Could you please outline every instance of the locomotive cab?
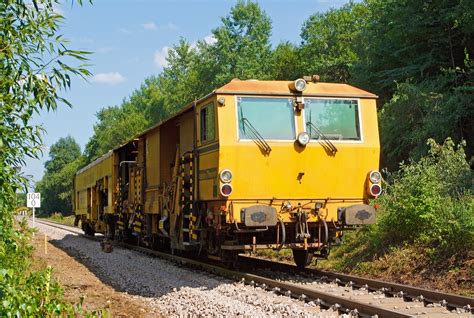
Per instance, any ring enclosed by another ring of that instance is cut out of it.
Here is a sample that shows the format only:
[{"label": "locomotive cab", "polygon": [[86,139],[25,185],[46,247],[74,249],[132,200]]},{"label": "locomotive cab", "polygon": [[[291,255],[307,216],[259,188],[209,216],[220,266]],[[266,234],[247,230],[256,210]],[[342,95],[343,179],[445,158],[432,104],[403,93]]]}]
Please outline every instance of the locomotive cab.
[{"label": "locomotive cab", "polygon": [[[279,249],[292,248],[296,264],[306,266],[314,256],[325,257],[329,254],[329,243],[342,234],[343,228],[373,223],[375,219],[375,209],[368,204],[368,200],[378,194],[370,193],[371,186],[380,187],[380,179],[371,182],[370,174],[378,169],[379,153],[379,141],[375,100],[376,96],[345,84],[333,84],[304,81],[305,90],[295,90],[299,83],[234,80],[216,92],[215,101],[216,124],[218,147],[214,152],[201,151],[204,147],[203,140],[198,141],[199,165],[199,189],[208,189],[201,192],[199,198],[206,213],[207,226],[219,229],[221,255],[265,248]],[[201,111],[199,136],[205,136],[208,125]],[[214,164],[214,178],[202,178],[205,172],[211,171]]]}]

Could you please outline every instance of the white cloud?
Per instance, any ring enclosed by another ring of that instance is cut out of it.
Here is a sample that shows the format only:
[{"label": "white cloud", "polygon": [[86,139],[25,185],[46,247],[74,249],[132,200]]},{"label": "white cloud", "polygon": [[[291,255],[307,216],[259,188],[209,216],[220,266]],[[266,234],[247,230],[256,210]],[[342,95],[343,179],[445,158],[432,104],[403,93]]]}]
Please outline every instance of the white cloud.
[{"label": "white cloud", "polygon": [[175,30],[179,28],[174,24],[170,22],[169,22],[166,24],[158,25],[151,21],[143,24],[142,23],[142,27],[146,30],[168,30],[166,31]]},{"label": "white cloud", "polygon": [[149,22],[142,24],[142,27],[146,30],[156,30],[158,29],[157,25],[153,22]]},{"label": "white cloud", "polygon": [[217,39],[215,38],[213,34],[209,34],[211,35],[207,35],[204,39],[204,42],[211,45],[217,43]]},{"label": "white cloud", "polygon": [[[205,36],[203,40],[200,40],[207,44],[212,45],[216,43],[217,43],[217,39],[212,34],[208,34],[210,35]],[[191,49],[196,49],[198,44],[198,41],[195,41],[190,44]]]},{"label": "white cloud", "polygon": [[166,46],[159,50],[155,51],[154,56],[154,64],[159,67],[162,68],[167,66],[168,64],[168,62],[166,60],[170,48]]},{"label": "white cloud", "polygon": [[126,78],[118,72],[111,72],[107,73],[99,73],[93,76],[92,81],[93,82],[102,84],[115,85],[123,82],[127,79]]}]

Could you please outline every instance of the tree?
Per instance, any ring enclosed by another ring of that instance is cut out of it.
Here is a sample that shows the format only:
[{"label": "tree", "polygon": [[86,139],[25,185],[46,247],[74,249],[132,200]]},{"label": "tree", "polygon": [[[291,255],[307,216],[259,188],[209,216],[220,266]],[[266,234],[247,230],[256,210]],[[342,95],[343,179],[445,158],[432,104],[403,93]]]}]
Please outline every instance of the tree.
[{"label": "tree", "polygon": [[401,160],[416,159],[426,151],[425,141],[429,138],[434,138],[438,143],[451,136],[456,143],[463,139],[467,141],[466,153],[471,157],[474,153],[474,132],[472,122],[474,116],[473,71],[471,58],[474,54],[473,27],[470,19],[474,16],[474,3],[470,1],[448,1],[444,0],[424,1],[367,1],[369,10],[369,20],[360,36],[359,54],[360,60],[355,73],[359,83],[380,94],[383,105],[380,115],[383,164],[396,169]]},{"label": "tree", "polygon": [[169,50],[167,58],[168,65],[163,70],[159,77],[160,104],[155,109],[160,115],[159,119],[164,119],[177,111],[182,107],[191,102],[195,99],[200,97],[201,94],[205,94],[204,90],[209,89],[210,83],[204,79],[204,74],[200,73],[197,66],[201,61],[200,51],[194,48],[184,39],[180,39],[180,41]]},{"label": "tree", "polygon": [[41,127],[31,125],[31,116],[43,109],[55,109],[61,104],[71,105],[59,95],[61,90],[71,87],[71,75],[88,76],[89,72],[81,65],[75,66],[65,62],[86,61],[85,52],[67,49],[66,42],[58,32],[63,17],[54,11],[53,6],[60,1],[50,0],[6,0],[0,2],[0,163],[0,240],[0,295],[2,295],[2,306],[0,306],[0,316],[68,316],[64,309],[69,308],[57,299],[57,287],[51,280],[51,272],[32,271],[30,261],[31,251],[23,230],[14,230],[12,214],[16,203],[16,190],[20,189],[27,181],[18,169],[24,162],[25,156],[37,157],[41,150]]},{"label": "tree", "polygon": [[53,6],[57,1],[49,0],[40,0],[29,2],[18,0],[8,0],[0,3],[0,61],[0,159],[2,163],[0,170],[0,227],[4,229],[11,228],[11,213],[16,190],[27,181],[14,169],[24,164],[24,156],[36,157],[41,150],[41,127],[30,125],[31,115],[41,109],[56,109],[59,103],[71,104],[59,95],[60,90],[69,88],[71,84],[71,75],[87,76],[90,74],[83,66],[75,67],[64,63],[64,59],[84,61],[86,52],[70,50],[66,46],[66,41],[58,33],[58,29],[63,20],[62,16],[54,12]]},{"label": "tree", "polygon": [[313,15],[304,23],[301,34],[302,42],[300,49],[300,58],[303,64],[304,71],[308,74],[316,74],[321,75],[322,79],[327,81],[344,82],[348,82],[351,78],[354,65],[360,60],[355,48],[361,43],[357,41],[363,27],[367,23],[366,18],[368,13],[367,6],[363,3],[358,3],[351,2],[338,9],[331,9],[324,13],[317,13]]},{"label": "tree", "polygon": [[169,115],[168,111],[166,111],[163,105],[162,91],[161,86],[161,76],[152,76],[145,79],[143,84],[138,89],[133,92],[129,99],[129,103],[134,106],[132,107],[137,110],[141,109],[144,114],[147,121],[147,127],[161,121]]},{"label": "tree", "polygon": [[70,136],[59,139],[56,143],[51,146],[49,154],[51,159],[45,162],[45,173],[43,177],[36,185],[36,191],[42,193],[42,205],[40,211],[46,212],[42,214],[50,214],[54,212],[62,213],[63,215],[72,213],[72,208],[73,178],[75,173],[84,160],[81,156],[81,152],[80,147],[75,140]]},{"label": "tree", "polygon": [[144,130],[148,123],[143,110],[135,108],[129,101],[124,101],[121,106],[108,107],[101,109],[96,115],[99,121],[94,126],[94,133],[86,145],[85,151],[85,155],[87,159],[86,164],[101,156],[122,143],[126,142],[140,132]]},{"label": "tree", "polygon": [[284,80],[294,80],[299,77],[303,75],[311,74],[312,73],[307,73],[300,58],[300,51],[298,47],[294,45],[289,42],[282,42],[276,47],[272,53],[270,75],[271,79]]},{"label": "tree", "polygon": [[232,8],[229,15],[221,19],[222,25],[212,31],[215,43],[201,43],[199,48],[203,57],[203,65],[208,66],[199,72],[200,77],[202,75],[210,81],[208,85],[212,88],[222,85],[234,78],[245,79],[265,79],[269,78],[269,60],[271,56],[271,47],[270,43],[271,27],[271,20],[260,7],[258,4],[250,1],[238,1],[236,5]]},{"label": "tree", "polygon": [[46,173],[53,173],[61,170],[66,165],[73,161],[81,155],[80,147],[73,137],[67,136],[68,137],[61,138],[55,143],[51,146],[49,151],[49,155],[51,159],[45,162],[45,167]]},{"label": "tree", "polygon": [[466,52],[471,57],[474,52],[472,17],[474,16],[474,3],[470,1],[456,0],[457,1],[437,0],[432,1],[412,0],[372,0],[368,2],[370,24],[366,24],[363,31],[364,45],[359,45],[359,51],[363,61],[361,69],[361,73],[365,83],[371,87],[377,86],[379,91],[383,88],[385,95],[392,93],[396,89],[396,84],[409,80],[417,82],[438,76],[446,69],[464,68]]}]

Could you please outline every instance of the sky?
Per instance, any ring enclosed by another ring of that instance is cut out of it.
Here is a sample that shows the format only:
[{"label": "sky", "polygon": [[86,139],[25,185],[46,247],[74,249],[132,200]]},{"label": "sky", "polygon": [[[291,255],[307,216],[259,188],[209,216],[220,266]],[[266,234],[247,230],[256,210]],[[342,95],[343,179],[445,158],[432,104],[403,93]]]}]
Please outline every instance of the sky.
[{"label": "sky", "polygon": [[[89,63],[93,76],[86,81],[79,77],[73,78],[71,89],[61,94],[74,105],[70,108],[64,105],[54,112],[42,112],[34,118],[33,123],[42,125],[46,131],[44,138],[45,150],[41,159],[27,159],[26,165],[22,170],[24,174],[32,176],[35,181],[39,181],[43,175],[44,162],[49,159],[48,148],[62,137],[71,136],[78,142],[82,150],[93,133],[93,126],[96,121],[95,114],[104,107],[118,105],[143,83],[144,79],[150,76],[159,74],[165,65],[167,48],[171,47],[183,38],[191,43],[202,40],[212,41],[211,31],[220,25],[221,17],[227,16],[236,1],[218,0],[94,0],[92,5],[86,3],[82,6],[77,5],[77,1],[72,5],[68,0],[56,9],[66,18],[59,32],[70,41],[68,48],[86,50],[92,52]],[[272,32],[271,41],[274,46],[283,41],[289,41],[296,44],[300,43],[300,34],[303,23],[313,14],[342,6],[348,0],[259,0],[259,4],[272,21]]]}]

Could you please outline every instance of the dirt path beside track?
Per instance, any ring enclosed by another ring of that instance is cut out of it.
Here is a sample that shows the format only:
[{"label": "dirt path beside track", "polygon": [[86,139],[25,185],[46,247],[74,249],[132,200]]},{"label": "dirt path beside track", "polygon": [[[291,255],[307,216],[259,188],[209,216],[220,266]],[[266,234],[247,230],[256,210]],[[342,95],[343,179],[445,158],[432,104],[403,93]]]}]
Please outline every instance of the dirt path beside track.
[{"label": "dirt path beside track", "polygon": [[77,261],[62,250],[57,248],[51,244],[47,242],[47,254],[45,254],[44,233],[37,233],[33,242],[35,247],[34,258],[39,265],[44,264],[54,267],[54,275],[59,281],[63,287],[65,296],[67,300],[73,303],[79,303],[81,296],[84,296],[83,306],[86,310],[91,311],[105,310],[108,317],[160,317],[158,313],[150,313],[150,309],[145,302],[132,295],[125,293],[116,291],[111,287],[100,281],[88,268]]}]

